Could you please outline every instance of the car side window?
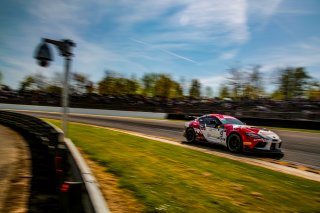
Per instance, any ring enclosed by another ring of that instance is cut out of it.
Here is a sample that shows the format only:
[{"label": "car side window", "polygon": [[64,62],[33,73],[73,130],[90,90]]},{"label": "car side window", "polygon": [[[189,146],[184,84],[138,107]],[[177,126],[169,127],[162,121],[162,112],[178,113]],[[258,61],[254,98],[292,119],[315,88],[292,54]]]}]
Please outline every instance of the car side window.
[{"label": "car side window", "polygon": [[200,124],[205,124],[206,117],[200,117],[198,120]]},{"label": "car side window", "polygon": [[207,117],[205,121],[205,122],[207,126],[216,128],[217,126],[221,124],[221,123],[217,118],[213,117]]}]

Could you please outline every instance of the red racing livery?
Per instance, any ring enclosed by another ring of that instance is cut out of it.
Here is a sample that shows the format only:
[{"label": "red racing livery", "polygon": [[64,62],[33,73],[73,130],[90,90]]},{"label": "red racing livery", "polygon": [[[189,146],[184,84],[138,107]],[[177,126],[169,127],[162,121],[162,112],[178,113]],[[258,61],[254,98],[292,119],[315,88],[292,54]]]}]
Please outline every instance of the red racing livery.
[{"label": "red racing livery", "polygon": [[271,131],[264,128],[260,128],[247,125],[232,116],[219,114],[207,114],[209,115],[204,115],[192,121],[185,124],[184,137],[186,137],[187,142],[193,142],[198,141],[214,143],[223,145],[227,147],[231,152],[240,152],[244,150],[248,151],[265,152],[282,153],[281,148],[281,140],[278,135]]}]

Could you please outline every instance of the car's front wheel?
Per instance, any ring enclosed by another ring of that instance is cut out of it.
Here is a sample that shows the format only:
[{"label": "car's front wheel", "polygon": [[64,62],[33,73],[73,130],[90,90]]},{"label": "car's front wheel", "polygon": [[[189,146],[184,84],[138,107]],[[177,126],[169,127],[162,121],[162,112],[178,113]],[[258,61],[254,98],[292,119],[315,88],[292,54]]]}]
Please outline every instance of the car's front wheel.
[{"label": "car's front wheel", "polygon": [[232,152],[241,152],[243,147],[243,143],[241,137],[237,134],[233,134],[231,135],[230,135],[227,141],[227,145],[229,150]]},{"label": "car's front wheel", "polygon": [[186,131],[186,138],[187,142],[191,143],[197,141],[195,140],[196,138],[196,134],[193,128],[188,128]]}]

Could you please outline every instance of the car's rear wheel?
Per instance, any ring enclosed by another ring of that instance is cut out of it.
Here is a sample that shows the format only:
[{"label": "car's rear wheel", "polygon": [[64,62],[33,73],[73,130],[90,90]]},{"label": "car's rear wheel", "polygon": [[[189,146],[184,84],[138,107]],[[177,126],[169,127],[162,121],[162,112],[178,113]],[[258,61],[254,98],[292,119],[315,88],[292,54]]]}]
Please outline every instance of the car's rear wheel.
[{"label": "car's rear wheel", "polygon": [[243,147],[243,143],[241,137],[237,134],[233,134],[231,135],[230,135],[227,141],[227,145],[229,150],[232,152],[241,152]]},{"label": "car's rear wheel", "polygon": [[193,128],[188,128],[186,131],[186,138],[187,142],[191,143],[197,141],[195,140],[196,138],[196,134]]}]

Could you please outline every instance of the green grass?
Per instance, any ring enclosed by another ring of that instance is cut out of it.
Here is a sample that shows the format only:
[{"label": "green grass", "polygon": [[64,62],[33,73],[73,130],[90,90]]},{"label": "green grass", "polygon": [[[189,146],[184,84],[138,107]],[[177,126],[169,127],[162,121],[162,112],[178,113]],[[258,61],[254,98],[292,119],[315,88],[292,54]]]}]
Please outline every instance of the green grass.
[{"label": "green grass", "polygon": [[[125,134],[96,127],[72,123],[69,126],[69,136],[76,145],[87,154],[90,158],[106,168],[106,172],[111,172],[119,178],[119,186],[131,190],[136,198],[145,206],[145,212],[237,212],[319,212],[320,206],[320,183],[254,166],[239,162],[172,145]],[[59,121],[44,119],[58,126]]]}]

